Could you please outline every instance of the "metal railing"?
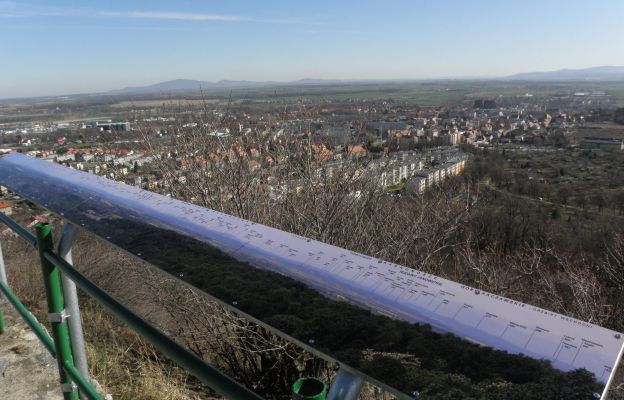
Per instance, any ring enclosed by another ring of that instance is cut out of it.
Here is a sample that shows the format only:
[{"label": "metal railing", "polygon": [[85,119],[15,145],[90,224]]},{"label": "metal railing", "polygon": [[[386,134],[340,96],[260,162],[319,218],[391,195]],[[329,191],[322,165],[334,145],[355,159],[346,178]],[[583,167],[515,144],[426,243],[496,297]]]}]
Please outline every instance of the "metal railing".
[{"label": "metal railing", "polygon": [[[36,237],[7,216],[0,212],[0,221],[9,227],[39,252],[48,308],[48,317],[51,324],[52,336],[48,334],[44,328],[33,316],[8,285],[2,252],[0,247],[0,291],[30,327],[53,357],[57,360],[61,389],[65,400],[88,399],[99,400],[103,398],[89,381],[86,369],[86,359],[81,372],[77,367],[77,354],[84,353],[79,347],[82,340],[82,329],[79,316],[74,309],[73,315],[68,312],[64,290],[70,282],[78,286],[144,338],[155,347],[205,384],[224,397],[234,399],[263,399],[261,397],[183,347],[145,320],[130,310],[92,282],[68,262],[74,228],[66,228],[59,247],[64,258],[53,250],[52,229],[49,224],[40,222],[35,225]],[[4,318],[0,309],[0,333],[4,332]],[[72,317],[79,328],[70,329],[68,322]]]}]

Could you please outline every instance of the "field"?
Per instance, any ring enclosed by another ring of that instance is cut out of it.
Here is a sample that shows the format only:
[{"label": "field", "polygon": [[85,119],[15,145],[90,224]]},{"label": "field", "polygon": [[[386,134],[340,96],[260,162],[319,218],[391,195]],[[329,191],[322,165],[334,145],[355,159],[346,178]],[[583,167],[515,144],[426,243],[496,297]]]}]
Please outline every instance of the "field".
[{"label": "field", "polygon": [[577,128],[576,132],[576,136],[580,139],[584,137],[611,138],[624,139],[624,125],[613,123],[593,123]]},{"label": "field", "polygon": [[[554,99],[558,102],[571,100],[571,94],[577,92],[605,91],[606,97],[590,98],[596,106],[614,107],[624,105],[624,83],[541,83],[489,81],[406,81],[400,82],[350,83],[314,85],[296,85],[255,88],[241,88],[188,91],[142,94],[107,94],[79,95],[26,99],[0,100],[0,123],[17,123],[33,121],[62,121],[79,120],[120,114],[120,118],[124,117],[123,113],[139,107],[155,109],[183,105],[191,108],[199,106],[204,102],[225,106],[228,102],[252,104],[259,111],[281,108],[286,104],[297,105],[299,101],[312,105],[361,104],[386,101],[407,106],[438,107],[471,106],[475,99],[484,98],[495,99],[502,104],[516,104],[543,99]],[[525,98],[526,93],[532,96]]]},{"label": "field", "polygon": [[188,99],[168,99],[146,100],[124,100],[111,104],[111,107],[114,108],[157,107],[164,106],[178,106],[179,104],[186,105],[201,105],[205,103],[211,104],[220,102],[216,99],[196,99],[190,98]]}]

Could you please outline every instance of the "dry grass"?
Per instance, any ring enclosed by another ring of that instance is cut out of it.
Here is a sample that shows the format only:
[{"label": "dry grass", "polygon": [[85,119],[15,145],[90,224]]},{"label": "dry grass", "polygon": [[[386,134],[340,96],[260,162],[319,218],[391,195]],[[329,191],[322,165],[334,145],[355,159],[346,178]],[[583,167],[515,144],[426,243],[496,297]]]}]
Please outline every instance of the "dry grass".
[{"label": "dry grass", "polygon": [[150,345],[138,335],[131,331],[105,312],[93,301],[87,301],[82,303],[83,317],[85,324],[87,351],[91,373],[114,399],[169,400],[187,400],[205,398],[200,396],[188,387],[189,374],[164,358]]}]

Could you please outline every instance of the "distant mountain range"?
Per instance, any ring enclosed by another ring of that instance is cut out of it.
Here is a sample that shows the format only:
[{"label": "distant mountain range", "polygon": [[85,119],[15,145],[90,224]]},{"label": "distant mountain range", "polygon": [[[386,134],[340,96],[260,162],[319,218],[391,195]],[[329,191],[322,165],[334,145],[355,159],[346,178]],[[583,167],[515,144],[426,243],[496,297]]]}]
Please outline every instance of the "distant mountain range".
[{"label": "distant mountain range", "polygon": [[190,91],[203,89],[207,90],[222,89],[245,88],[284,86],[311,85],[331,85],[329,84],[364,82],[363,80],[334,80],[314,79],[309,78],[287,82],[268,81],[222,80],[215,82],[197,80],[179,79],[157,83],[152,85],[132,87],[109,91],[108,94],[130,94],[161,93],[179,91]]},{"label": "distant mountain range", "polygon": [[[157,83],[152,85],[131,87],[110,91],[106,94],[141,94],[164,93],[183,91],[194,91],[203,89],[208,91],[218,89],[253,88],[287,86],[322,85],[357,83],[388,82],[397,82],[402,80],[332,80],[307,78],[288,82],[267,81],[223,80],[215,82],[197,80],[179,79]],[[485,79],[488,80],[519,81],[532,81],[547,82],[552,81],[589,82],[624,81],[624,66],[601,66],[583,69],[564,69],[556,71],[521,73],[496,79]],[[456,78],[455,80],[465,80]]]},{"label": "distant mountain range", "polygon": [[601,66],[592,68],[578,69],[564,69],[556,71],[520,73],[500,79],[519,81],[573,81],[577,82],[582,81],[594,82],[607,81],[624,81],[624,66]]}]

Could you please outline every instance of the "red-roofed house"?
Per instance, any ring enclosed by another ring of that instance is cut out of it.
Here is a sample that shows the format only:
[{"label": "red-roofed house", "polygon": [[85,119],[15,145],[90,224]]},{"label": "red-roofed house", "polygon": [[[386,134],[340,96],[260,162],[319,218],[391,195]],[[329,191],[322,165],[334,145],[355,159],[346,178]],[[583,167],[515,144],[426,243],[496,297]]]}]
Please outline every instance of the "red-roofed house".
[{"label": "red-roofed house", "polygon": [[12,213],[12,203],[11,203],[7,201],[0,200],[0,213],[2,213],[8,216],[10,216]]}]

